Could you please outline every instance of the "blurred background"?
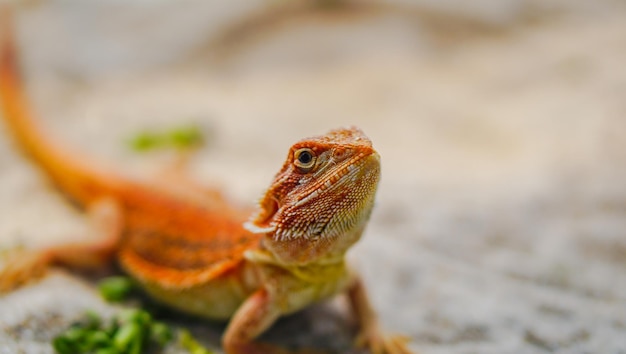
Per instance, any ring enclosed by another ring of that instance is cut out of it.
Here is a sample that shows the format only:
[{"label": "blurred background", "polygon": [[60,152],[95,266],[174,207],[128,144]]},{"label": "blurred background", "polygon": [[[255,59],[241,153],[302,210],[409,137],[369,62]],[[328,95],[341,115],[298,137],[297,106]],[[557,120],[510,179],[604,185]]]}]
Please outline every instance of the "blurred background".
[{"label": "blurred background", "polygon": [[[240,204],[253,204],[280,166],[290,145],[302,137],[321,134],[338,126],[357,125],[368,134],[382,157],[383,175],[376,206],[367,234],[350,254],[351,261],[363,274],[386,329],[411,336],[413,348],[424,353],[626,353],[626,25],[626,2],[615,0],[492,0],[284,1],[276,0],[95,2],[34,0],[18,3],[15,14],[18,41],[30,96],[43,124],[61,140],[132,175],[151,176],[169,160],[168,152],[137,153],[128,148],[127,140],[139,131],[191,124],[199,126],[207,138],[190,162],[190,173],[205,184],[222,186]],[[19,154],[6,137],[0,140],[0,240],[3,247],[20,244],[33,248],[88,236],[89,226],[45,181],[44,177]],[[112,312],[82,279],[57,270],[42,282],[0,299],[0,353],[50,353],[49,339],[87,307]],[[338,342],[336,351],[344,352],[351,335],[331,311],[316,311],[286,321],[270,337],[294,332],[303,343],[314,338]],[[210,332],[215,343],[220,330],[200,328],[198,333]]]}]

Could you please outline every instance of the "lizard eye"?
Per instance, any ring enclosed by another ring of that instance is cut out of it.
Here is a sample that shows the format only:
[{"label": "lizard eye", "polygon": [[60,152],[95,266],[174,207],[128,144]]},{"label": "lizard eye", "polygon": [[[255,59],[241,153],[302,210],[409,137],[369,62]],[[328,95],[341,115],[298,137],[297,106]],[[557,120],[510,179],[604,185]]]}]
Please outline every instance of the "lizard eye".
[{"label": "lizard eye", "polygon": [[294,155],[294,165],[298,168],[303,172],[307,172],[311,170],[315,163],[315,157],[314,153],[311,149],[303,148],[296,151]]}]

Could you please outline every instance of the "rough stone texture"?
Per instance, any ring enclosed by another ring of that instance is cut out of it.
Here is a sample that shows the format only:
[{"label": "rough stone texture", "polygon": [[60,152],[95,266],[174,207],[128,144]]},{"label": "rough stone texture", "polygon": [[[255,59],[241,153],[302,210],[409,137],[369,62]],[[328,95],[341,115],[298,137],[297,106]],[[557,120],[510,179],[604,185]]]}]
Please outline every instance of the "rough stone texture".
[{"label": "rough stone texture", "polygon": [[[349,256],[365,278],[386,328],[412,336],[414,348],[422,353],[626,353],[626,344],[626,40],[626,7],[620,1],[484,1],[476,8],[425,1],[392,3],[402,7],[366,5],[317,10],[238,0],[229,10],[212,3],[181,6],[153,5],[148,12],[141,5],[114,12],[66,2],[31,4],[20,13],[20,37],[29,76],[29,87],[42,122],[63,142],[134,175],[149,176],[168,160],[167,154],[133,155],[123,141],[144,127],[164,128],[196,121],[212,134],[211,143],[191,162],[191,173],[204,183],[221,185],[242,203],[253,203],[279,166],[291,142],[341,125],[358,124],[370,136],[383,158],[383,178],[376,209],[367,235]],[[0,238],[4,247],[23,243],[31,248],[90,236],[88,224],[45,181],[38,171],[14,151],[7,139],[0,140]],[[49,279],[0,299],[0,353],[49,353],[48,340],[86,308],[115,311],[94,296],[91,282],[56,272]],[[268,336],[270,340],[294,343],[327,342],[332,348],[346,348],[352,329],[337,302],[284,320]],[[190,325],[211,344],[217,344],[221,327],[194,320],[173,320]]]}]

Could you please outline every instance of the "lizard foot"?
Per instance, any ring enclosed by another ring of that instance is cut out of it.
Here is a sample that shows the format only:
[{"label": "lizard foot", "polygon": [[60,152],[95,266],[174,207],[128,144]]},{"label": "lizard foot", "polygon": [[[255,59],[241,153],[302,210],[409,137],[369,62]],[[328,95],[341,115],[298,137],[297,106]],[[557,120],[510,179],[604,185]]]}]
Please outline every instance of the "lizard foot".
[{"label": "lizard foot", "polygon": [[405,336],[400,336],[396,335],[390,336],[384,336],[376,327],[368,329],[364,329],[357,337],[355,343],[356,347],[361,347],[368,348],[372,354],[414,354],[408,347],[409,338]]},{"label": "lizard foot", "polygon": [[39,251],[31,251],[17,250],[12,252],[2,260],[4,264],[0,270],[0,294],[7,293],[20,287],[33,280],[41,278],[45,273],[50,262],[50,258],[45,252]]}]

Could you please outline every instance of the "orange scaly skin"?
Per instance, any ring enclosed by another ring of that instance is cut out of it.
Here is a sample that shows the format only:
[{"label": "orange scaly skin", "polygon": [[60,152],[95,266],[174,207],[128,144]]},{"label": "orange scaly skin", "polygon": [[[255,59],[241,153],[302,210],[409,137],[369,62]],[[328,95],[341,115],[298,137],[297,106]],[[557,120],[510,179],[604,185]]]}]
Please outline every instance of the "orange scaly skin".
[{"label": "orange scaly skin", "polygon": [[360,238],[370,214],[380,174],[379,158],[370,141],[358,128],[338,129],[321,136],[302,140],[291,147],[284,164],[263,196],[256,211],[244,226],[247,212],[230,205],[215,194],[198,197],[146,183],[140,183],[92,166],[84,159],[62,149],[48,139],[32,121],[18,75],[8,17],[6,13],[0,22],[5,24],[0,50],[0,98],[5,122],[19,144],[63,191],[102,223],[103,240],[90,244],[74,244],[32,253],[0,271],[0,291],[15,288],[53,262],[82,268],[99,266],[116,259],[126,272],[138,280],[149,294],[157,300],[179,310],[213,319],[231,319],[222,340],[226,353],[282,353],[286,350],[253,341],[279,317],[339,293],[347,293],[361,326],[360,345],[368,346],[373,353],[410,354],[403,339],[382,337],[360,279],[346,269],[344,253]]}]

